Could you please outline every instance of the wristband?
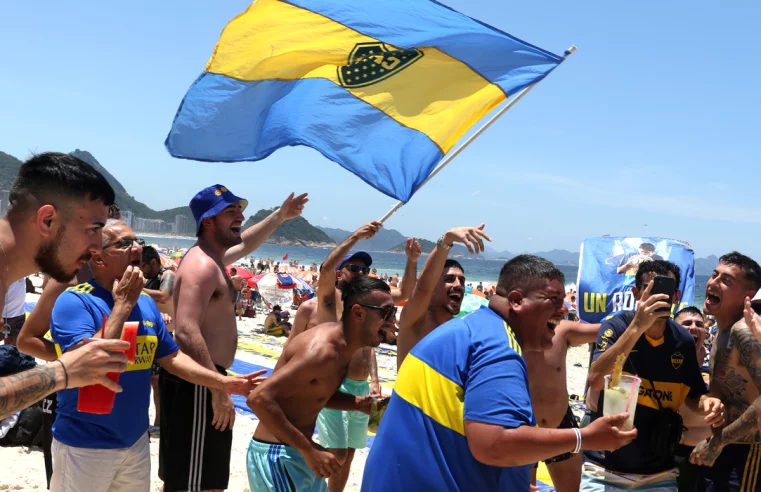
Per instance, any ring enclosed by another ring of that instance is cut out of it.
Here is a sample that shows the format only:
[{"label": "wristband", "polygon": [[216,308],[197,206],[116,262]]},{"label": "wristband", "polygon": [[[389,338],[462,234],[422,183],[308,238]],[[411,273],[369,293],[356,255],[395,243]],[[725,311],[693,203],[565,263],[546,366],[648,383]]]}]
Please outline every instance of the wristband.
[{"label": "wristband", "polygon": [[68,373],[65,366],[61,360],[60,359],[56,359],[56,362],[59,362],[64,372],[65,378],[65,382],[64,389],[67,389],[68,387],[69,380],[68,375]]},{"label": "wristband", "polygon": [[436,244],[443,249],[447,251],[451,250],[453,246],[453,244],[449,244],[445,242],[444,237],[445,236],[441,236],[438,240]]},{"label": "wristband", "polygon": [[576,435],[576,446],[572,454],[578,454],[580,451],[582,442],[580,429],[576,428],[573,428],[574,431]]}]

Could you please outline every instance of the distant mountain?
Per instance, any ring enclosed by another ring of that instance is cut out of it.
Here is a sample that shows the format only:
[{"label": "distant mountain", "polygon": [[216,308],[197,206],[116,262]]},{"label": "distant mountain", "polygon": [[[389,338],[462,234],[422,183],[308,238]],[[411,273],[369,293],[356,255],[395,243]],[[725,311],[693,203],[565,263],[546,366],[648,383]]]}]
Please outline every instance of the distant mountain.
[{"label": "distant mountain", "polygon": [[[357,245],[358,248],[369,251],[373,251],[384,252],[406,241],[407,237],[393,229],[389,229],[381,228],[375,236],[368,240],[363,241]],[[337,243],[343,242],[352,232],[347,230],[330,228],[318,226],[316,227],[323,231]]]},{"label": "distant mountain", "polygon": [[[296,245],[310,247],[328,247],[335,246],[336,242],[324,232],[318,228],[312,225],[304,217],[297,217],[281,224],[268,239],[265,243],[287,245]],[[260,222],[270,215],[274,209],[267,210],[261,209],[244,223],[243,230],[247,229],[252,226]]]},{"label": "distant mountain", "polygon": [[77,149],[69,154],[89,164],[101,173],[116,191],[126,194],[126,190],[123,185],[100,164],[95,157],[87,151]]},{"label": "distant mountain", "polygon": [[716,255],[711,255],[706,258],[697,258],[695,261],[695,275],[711,275],[713,271],[719,263],[719,259]]},{"label": "distant mountain", "polygon": [[0,189],[9,190],[18,173],[18,170],[22,164],[22,161],[10,155],[0,151]]},{"label": "distant mountain", "polygon": [[552,251],[531,253],[535,255],[546,259],[557,265],[578,266],[579,262],[579,252],[574,253],[566,250],[553,249]]}]

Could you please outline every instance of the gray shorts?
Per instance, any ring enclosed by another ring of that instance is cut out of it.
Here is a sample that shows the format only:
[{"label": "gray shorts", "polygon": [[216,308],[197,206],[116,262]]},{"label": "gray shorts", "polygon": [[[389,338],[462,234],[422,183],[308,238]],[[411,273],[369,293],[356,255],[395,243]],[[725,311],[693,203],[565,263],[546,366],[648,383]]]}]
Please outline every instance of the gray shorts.
[{"label": "gray shorts", "polygon": [[8,330],[9,336],[13,337],[17,337],[21,330],[26,319],[26,315],[22,315],[16,317],[4,318],[5,326]]}]

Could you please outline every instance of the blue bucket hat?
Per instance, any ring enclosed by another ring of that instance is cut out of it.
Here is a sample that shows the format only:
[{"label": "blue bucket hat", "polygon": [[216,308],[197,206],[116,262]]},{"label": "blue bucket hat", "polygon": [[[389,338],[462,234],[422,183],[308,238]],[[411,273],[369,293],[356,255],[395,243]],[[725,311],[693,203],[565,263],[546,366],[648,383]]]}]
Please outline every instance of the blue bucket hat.
[{"label": "blue bucket hat", "polygon": [[346,255],[340,263],[336,269],[336,270],[340,270],[346,262],[353,259],[357,259],[363,262],[367,268],[372,265],[372,259],[370,255],[366,252],[362,251],[359,251],[354,253]]},{"label": "blue bucket hat", "polygon": [[215,216],[225,208],[239,201],[243,211],[247,207],[248,201],[235,195],[222,185],[217,184],[206,188],[197,193],[190,202],[190,207],[196,222],[196,234],[200,228],[201,222],[205,218]]}]

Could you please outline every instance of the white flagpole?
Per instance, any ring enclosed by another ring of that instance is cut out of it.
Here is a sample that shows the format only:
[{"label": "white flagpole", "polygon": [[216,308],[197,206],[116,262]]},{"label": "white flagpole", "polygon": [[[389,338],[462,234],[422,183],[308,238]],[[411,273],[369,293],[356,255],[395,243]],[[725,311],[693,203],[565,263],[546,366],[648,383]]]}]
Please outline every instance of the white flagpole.
[{"label": "white flagpole", "polygon": [[[523,89],[510,100],[491,118],[470,136],[466,141],[445,157],[424,181],[420,186],[416,192],[418,191],[434,177],[462,151],[517,102],[538,84],[538,82]],[[391,210],[384,215],[380,222],[384,223],[406,203],[399,201]],[[564,54],[563,58],[564,60],[578,49],[572,45]]]}]

